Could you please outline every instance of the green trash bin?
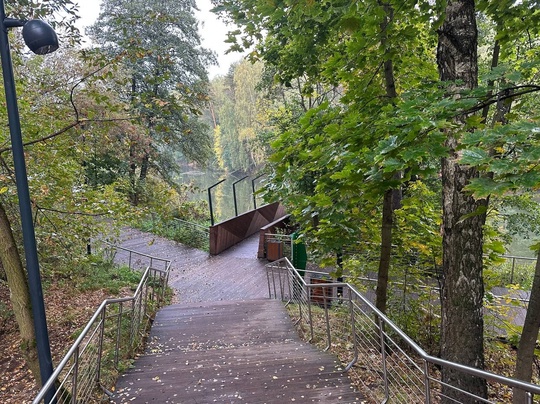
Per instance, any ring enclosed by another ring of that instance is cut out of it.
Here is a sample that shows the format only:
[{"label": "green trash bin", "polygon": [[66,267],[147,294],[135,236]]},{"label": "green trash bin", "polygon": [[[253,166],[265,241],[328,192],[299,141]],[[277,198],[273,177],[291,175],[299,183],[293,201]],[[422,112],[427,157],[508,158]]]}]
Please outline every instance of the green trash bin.
[{"label": "green trash bin", "polygon": [[293,262],[292,263],[295,268],[299,270],[300,273],[303,277],[307,264],[307,253],[305,244],[302,242],[295,242],[298,238],[298,234],[296,232],[291,234],[292,244],[292,251],[293,249],[292,258]]}]

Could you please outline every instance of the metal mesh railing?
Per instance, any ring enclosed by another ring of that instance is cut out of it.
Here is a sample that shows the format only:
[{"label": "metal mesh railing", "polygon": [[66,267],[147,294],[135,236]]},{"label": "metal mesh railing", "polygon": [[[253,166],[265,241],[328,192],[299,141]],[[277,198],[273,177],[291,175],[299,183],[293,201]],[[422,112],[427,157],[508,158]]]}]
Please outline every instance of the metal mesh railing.
[{"label": "metal mesh railing", "polygon": [[494,266],[495,271],[499,273],[499,281],[501,285],[515,284],[528,285],[532,285],[532,283],[536,258],[506,255],[499,257],[505,260],[495,265]]},{"label": "metal mesh railing", "polygon": [[209,250],[209,242],[210,238],[209,233],[209,227],[196,223],[190,222],[176,218],[173,221],[174,226],[177,228],[177,232],[176,236],[179,241],[187,245],[207,251]]},{"label": "metal mesh railing", "polygon": [[[496,403],[498,393],[504,391],[505,400],[511,401],[512,387],[526,391],[529,397],[527,402],[532,404],[534,395],[540,395],[540,386],[447,361],[429,355],[383,314],[366,298],[348,283],[336,283],[330,278],[321,278],[321,274],[308,271],[297,271],[286,257],[267,265],[267,273],[270,298],[282,299],[287,304],[289,311],[301,334],[308,341],[336,354],[347,371],[354,369],[351,376],[358,384],[369,401],[375,403],[386,402],[391,399],[391,403],[437,403],[441,401],[458,403],[463,402]],[[446,369],[453,372],[461,372],[468,376],[487,380],[490,391],[489,400],[442,382],[441,373]]]},{"label": "metal mesh railing", "polygon": [[[54,372],[33,401],[33,404],[44,403],[68,404],[102,402],[103,396],[111,390],[118,374],[127,368],[129,361],[142,345],[153,315],[164,300],[170,269],[170,261],[135,252],[122,248],[117,250],[126,254],[131,269],[139,269],[142,262],[148,262],[142,278],[133,296],[103,301]],[[117,248],[109,245],[107,249],[109,254],[116,254]]]}]

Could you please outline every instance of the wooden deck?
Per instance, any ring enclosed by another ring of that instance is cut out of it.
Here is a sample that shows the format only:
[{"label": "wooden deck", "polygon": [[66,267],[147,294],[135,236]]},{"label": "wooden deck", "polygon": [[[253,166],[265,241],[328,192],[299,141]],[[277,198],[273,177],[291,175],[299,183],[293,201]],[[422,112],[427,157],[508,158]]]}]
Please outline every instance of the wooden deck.
[{"label": "wooden deck", "polygon": [[248,403],[252,404],[275,403],[349,403],[362,402],[362,396],[351,387],[347,376],[341,372],[341,367],[334,356],[320,351],[299,339],[281,301],[268,300],[264,263],[256,259],[258,240],[257,236],[215,257],[181,246],[174,252],[175,246],[165,240],[153,239],[151,243],[145,241],[136,246],[138,238],[135,233],[124,239],[124,246],[131,244],[133,249],[146,248],[146,253],[157,255],[156,251],[167,251],[172,262],[171,286],[178,290],[178,303],[160,310],[154,322],[146,352],[135,361],[133,368],[119,378],[112,403],[122,404],[133,403]]}]

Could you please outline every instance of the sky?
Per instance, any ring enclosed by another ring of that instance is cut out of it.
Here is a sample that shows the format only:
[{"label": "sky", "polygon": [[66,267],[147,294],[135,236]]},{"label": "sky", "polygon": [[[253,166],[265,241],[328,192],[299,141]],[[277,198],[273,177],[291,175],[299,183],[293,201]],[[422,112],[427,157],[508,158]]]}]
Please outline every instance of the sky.
[{"label": "sky", "polygon": [[[243,58],[239,53],[233,53],[225,56],[228,45],[224,43],[228,29],[224,23],[216,18],[214,14],[209,11],[212,8],[210,0],[195,0],[200,11],[196,12],[196,16],[199,21],[199,30],[202,40],[202,46],[217,53],[219,66],[212,66],[208,68],[210,79],[218,75],[225,75],[231,64]],[[90,25],[98,18],[101,0],[75,0],[79,5],[81,19],[79,23],[79,28],[82,29],[86,26]]]}]

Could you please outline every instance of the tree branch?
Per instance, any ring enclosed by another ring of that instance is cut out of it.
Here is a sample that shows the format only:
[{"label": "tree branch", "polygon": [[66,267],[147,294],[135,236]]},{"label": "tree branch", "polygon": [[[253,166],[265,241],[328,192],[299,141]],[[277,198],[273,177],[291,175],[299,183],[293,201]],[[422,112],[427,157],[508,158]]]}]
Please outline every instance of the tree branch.
[{"label": "tree branch", "polygon": [[[480,111],[489,106],[498,102],[505,100],[540,91],[540,85],[534,85],[530,84],[520,86],[508,87],[494,94],[488,96],[485,101],[482,102],[471,108],[465,110],[454,116],[456,118],[464,115],[468,115]],[[512,92],[515,90],[522,90],[520,91]]]},{"label": "tree branch", "polygon": [[[124,118],[116,118],[94,119],[80,119],[70,124],[65,127],[54,133],[41,138],[37,139],[24,143],[24,146],[28,146],[43,142],[54,138],[58,136],[63,134],[73,128],[86,123],[100,123],[109,122],[130,121],[136,118],[130,117],[126,117]],[[11,146],[7,147],[0,148],[0,154],[4,153],[11,150],[12,148]]]},{"label": "tree branch", "polygon": [[[91,119],[81,119],[79,111],[75,103],[74,98],[76,88],[88,79],[88,78],[93,76],[112,64],[112,61],[109,62],[82,77],[76,84],[74,84],[70,91],[70,102],[73,108],[75,115],[75,121],[56,132],[47,136],[25,143],[24,146],[28,146],[46,141],[54,138],[65,133],[71,129],[85,123],[94,122],[107,122],[128,121],[134,119],[130,117],[126,118]],[[0,148],[0,154],[11,150],[12,146]]]},{"label": "tree branch", "polygon": [[89,213],[73,211],[64,211],[56,209],[49,208],[45,208],[40,206],[36,206],[39,211],[50,212],[61,214],[78,216],[95,217],[99,217],[106,216],[109,214],[103,213]]}]

